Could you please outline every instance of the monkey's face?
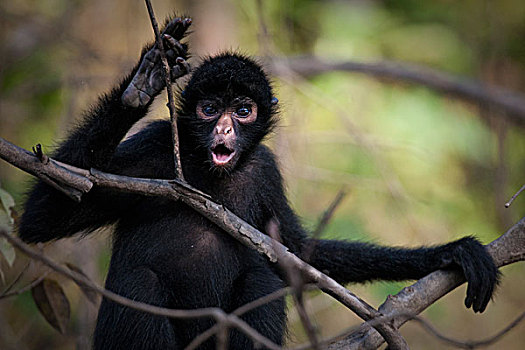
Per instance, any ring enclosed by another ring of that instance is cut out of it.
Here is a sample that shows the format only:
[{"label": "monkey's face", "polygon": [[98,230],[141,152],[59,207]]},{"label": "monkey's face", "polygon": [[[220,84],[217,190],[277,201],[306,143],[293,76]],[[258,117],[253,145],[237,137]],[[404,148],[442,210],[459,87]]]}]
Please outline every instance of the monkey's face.
[{"label": "monkey's face", "polygon": [[198,162],[217,173],[230,173],[240,164],[271,130],[275,122],[275,105],[271,87],[265,74],[260,66],[248,58],[234,54],[223,54],[209,59],[196,69],[184,91],[179,104],[179,121],[181,133],[181,140],[188,151],[199,158]]},{"label": "monkey's face", "polygon": [[257,105],[251,98],[242,96],[225,103],[218,99],[205,99],[198,102],[196,108],[196,116],[201,119],[213,127],[208,137],[208,158],[213,167],[224,169],[230,169],[234,167],[246,145],[246,137],[243,138],[242,132],[246,132],[246,128],[257,121]]}]

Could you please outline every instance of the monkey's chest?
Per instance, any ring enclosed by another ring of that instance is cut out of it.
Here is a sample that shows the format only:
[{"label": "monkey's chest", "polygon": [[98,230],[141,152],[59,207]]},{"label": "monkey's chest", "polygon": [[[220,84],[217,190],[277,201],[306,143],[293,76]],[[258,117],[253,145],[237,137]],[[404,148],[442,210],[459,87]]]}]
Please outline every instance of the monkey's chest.
[{"label": "monkey's chest", "polygon": [[210,270],[227,263],[232,269],[239,265],[237,261],[239,256],[245,254],[248,249],[242,245],[207,219],[190,208],[177,203],[166,205],[158,205],[155,210],[146,211],[140,210],[133,214],[134,220],[125,222],[117,228],[117,237],[116,248],[122,252],[129,252],[134,255],[132,260],[142,264],[160,267],[161,272],[165,270],[171,273],[178,270],[181,274],[194,275],[200,278]]}]

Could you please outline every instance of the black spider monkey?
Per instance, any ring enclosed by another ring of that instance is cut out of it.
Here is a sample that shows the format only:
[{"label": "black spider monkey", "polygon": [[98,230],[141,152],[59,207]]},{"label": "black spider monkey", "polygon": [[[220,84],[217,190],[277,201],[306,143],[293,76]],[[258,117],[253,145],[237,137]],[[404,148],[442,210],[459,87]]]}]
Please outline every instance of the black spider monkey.
[{"label": "black spider monkey", "polygon": [[[484,247],[474,238],[468,237],[441,246],[412,249],[383,247],[365,243],[309,239],[287,201],[280,174],[272,152],[260,142],[272,129],[276,120],[276,101],[267,77],[259,65],[249,58],[235,53],[225,53],[205,60],[194,72],[179,98],[178,122],[181,159],[185,179],[192,185],[209,194],[259,230],[264,230],[269,220],[278,219],[282,241],[293,252],[341,283],[386,280],[418,279],[437,269],[450,268],[462,270],[469,284],[465,304],[476,312],[484,311],[498,281],[498,271]],[[168,308],[185,309],[219,307],[227,312],[285,286],[278,269],[257,253],[243,246],[202,216],[179,202],[95,188],[78,203],[39,181],[30,192],[19,229],[20,237],[27,242],[42,242],[72,235],[79,231],[89,232],[107,224],[116,223],[111,261],[105,288],[132,299]],[[166,121],[154,122],[127,140],[122,140],[132,125],[145,116],[152,101],[163,87],[160,71],[159,49],[150,45],[144,49],[139,62],[130,75],[100,100],[83,121],[60,146],[54,155],[57,160],[83,168],[95,168],[114,173],[147,178],[172,179],[174,174],[170,123]],[[155,316],[102,300],[94,337],[94,349],[180,349],[214,323],[209,319],[181,320]],[[282,344],[285,333],[285,304],[281,299],[247,312],[242,318],[259,332],[278,344]],[[190,23],[188,19],[175,18],[166,25],[163,37],[169,48],[168,56],[175,78],[186,73],[187,44],[180,44]],[[229,342],[231,349],[254,348],[253,342],[238,331],[231,330]],[[212,348],[215,344],[210,339],[202,348]]]}]

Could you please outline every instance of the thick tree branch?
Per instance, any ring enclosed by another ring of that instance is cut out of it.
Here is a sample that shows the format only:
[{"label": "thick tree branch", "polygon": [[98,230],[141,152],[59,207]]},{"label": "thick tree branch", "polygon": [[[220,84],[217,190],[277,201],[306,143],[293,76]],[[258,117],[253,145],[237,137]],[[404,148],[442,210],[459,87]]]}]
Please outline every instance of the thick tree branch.
[{"label": "thick tree branch", "polygon": [[480,105],[490,105],[504,112],[501,116],[508,118],[515,123],[525,127],[525,95],[496,86],[490,86],[480,81],[457,76],[425,67],[387,61],[366,63],[354,61],[332,62],[313,56],[304,56],[292,58],[274,58],[271,63],[271,69],[275,75],[285,74],[290,69],[299,74],[307,77],[335,71],[345,71],[365,74],[378,79],[388,79],[394,82],[404,82],[421,85],[439,92]]},{"label": "thick tree branch", "polygon": [[[279,255],[285,265],[292,266],[302,273],[309,282],[315,283],[322,289],[350,309],[365,321],[381,316],[375,309],[332,279],[306,263],[293,254],[283,245],[257,230],[223,206],[213,202],[209,196],[183,182],[176,180],[141,179],[104,173],[93,169],[87,174],[85,169],[81,169],[70,166],[64,167],[55,165],[52,159],[46,164],[42,163],[32,154],[0,138],[0,157],[7,160],[14,165],[39,177],[44,176],[52,178],[85,177],[85,181],[101,186],[144,195],[165,197],[174,200],[179,200],[200,213],[242,243],[268,257],[272,262],[276,262]],[[407,349],[406,343],[394,327],[389,324],[376,324],[375,328],[384,338],[392,349]],[[67,184],[79,190],[80,184]],[[11,155],[8,159],[5,154]],[[37,173],[34,168],[40,169]]]},{"label": "thick tree branch", "polygon": [[[332,345],[332,349],[347,348],[376,348],[384,342],[383,337],[388,338],[390,345],[399,348],[406,348],[406,344],[395,330],[411,318],[407,315],[416,315],[444,295],[465,281],[460,273],[441,271],[435,272],[404,289],[397,295],[389,298],[380,308],[378,312],[330,278],[315,269],[289,252],[285,246],[258,231],[236,216],[226,208],[212,201],[209,196],[177,180],[161,180],[133,178],[103,173],[95,170],[89,171],[60,163],[48,158],[45,163],[32,154],[0,138],[0,157],[20,168],[39,177],[47,177],[77,190],[82,193],[95,184],[99,186],[108,187],[145,195],[159,196],[182,201],[199,212],[240,241],[264,254],[274,263],[278,256],[287,264],[298,269],[309,279],[364,319],[370,320],[378,317],[395,320],[386,324],[370,323],[379,330],[381,335],[369,325],[361,326],[360,330],[348,338]],[[519,261],[525,260],[525,217],[505,234],[487,246],[497,265],[502,266]]]},{"label": "thick tree branch", "polygon": [[[226,208],[212,201],[209,196],[177,180],[161,180],[133,178],[103,173],[92,169],[91,172],[68,165],[62,164],[51,159],[44,163],[32,154],[0,138],[0,157],[20,168],[39,177],[44,176],[83,192],[94,184],[101,186],[147,195],[159,196],[182,201],[208,218],[244,244],[267,256],[271,261],[276,262],[278,256],[285,263],[298,269],[309,279],[364,319],[369,320],[381,316],[387,319],[393,318],[393,323],[373,325],[380,331],[381,335],[368,325],[362,326],[360,330],[345,340],[332,345],[332,349],[347,348],[376,348],[384,341],[382,336],[389,338],[389,344],[399,348],[405,348],[406,344],[395,330],[411,318],[406,315],[416,315],[444,295],[465,281],[460,273],[441,271],[435,272],[404,289],[394,297],[389,297],[378,312],[330,278],[315,269],[289,252],[285,246],[258,231],[236,216]],[[525,217],[505,234],[487,246],[490,253],[498,266],[525,260]]]},{"label": "thick tree branch", "polygon": [[82,194],[89,192],[94,184],[84,176],[89,173],[86,170],[83,174],[67,171],[63,171],[67,169],[61,165],[64,164],[46,157],[36,156],[29,152],[9,142],[0,137],[0,158],[25,171],[39,178],[56,189],[64,193],[76,201],[80,201]]},{"label": "thick tree branch", "polygon": [[[457,272],[438,270],[421,279],[412,285],[405,288],[398,294],[390,297],[380,306],[379,311],[386,317],[404,312],[405,316],[394,317],[393,323],[396,328],[400,327],[411,318],[405,315],[417,315],[427,308],[444,295],[465,282],[462,274]],[[487,249],[493,258],[497,266],[501,267],[512,263],[525,260],[525,216],[499,238],[487,245]],[[365,324],[356,332],[344,340],[334,344],[329,349],[377,349],[383,342],[382,336]]]},{"label": "thick tree branch", "polygon": [[[308,278],[308,282],[317,283],[320,288],[354,312],[365,321],[380,316],[379,312],[331,278],[306,263],[290,252],[285,246],[259,231],[237,216],[227,208],[212,201],[210,197],[184,183],[177,180],[157,180],[133,178],[103,173],[92,169],[89,178],[97,185],[134,193],[161,196],[175,200],[178,199],[207,218],[243,244],[266,256],[273,262],[277,262],[278,257],[286,264],[295,268]],[[388,324],[378,324],[374,326],[393,349],[407,349],[406,343],[394,327]]]}]

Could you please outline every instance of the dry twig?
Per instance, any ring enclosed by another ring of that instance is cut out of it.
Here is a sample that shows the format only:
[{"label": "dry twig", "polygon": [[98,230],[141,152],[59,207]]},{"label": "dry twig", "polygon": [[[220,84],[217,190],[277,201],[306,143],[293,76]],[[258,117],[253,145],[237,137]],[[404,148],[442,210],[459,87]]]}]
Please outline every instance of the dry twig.
[{"label": "dry twig", "polygon": [[343,186],[338,192],[336,196],[322,215],[312,235],[312,238],[319,238],[332,218],[336,210],[339,206],[344,198],[347,194],[346,186]]},{"label": "dry twig", "polygon": [[506,208],[510,207],[510,206],[515,199],[525,190],[525,185],[523,185],[511,198],[505,205]]},{"label": "dry twig", "polygon": [[158,26],[150,0],[145,0],[149,15],[155,35],[157,45],[159,49],[162,63],[162,74],[165,82],[168,98],[168,106],[170,114],[170,118],[172,127],[172,135],[173,139],[175,168],[177,178],[183,181],[184,180],[180,158],[180,153],[177,123],[177,119],[172,87],[171,82],[171,71],[168,63],[164,46]]}]

